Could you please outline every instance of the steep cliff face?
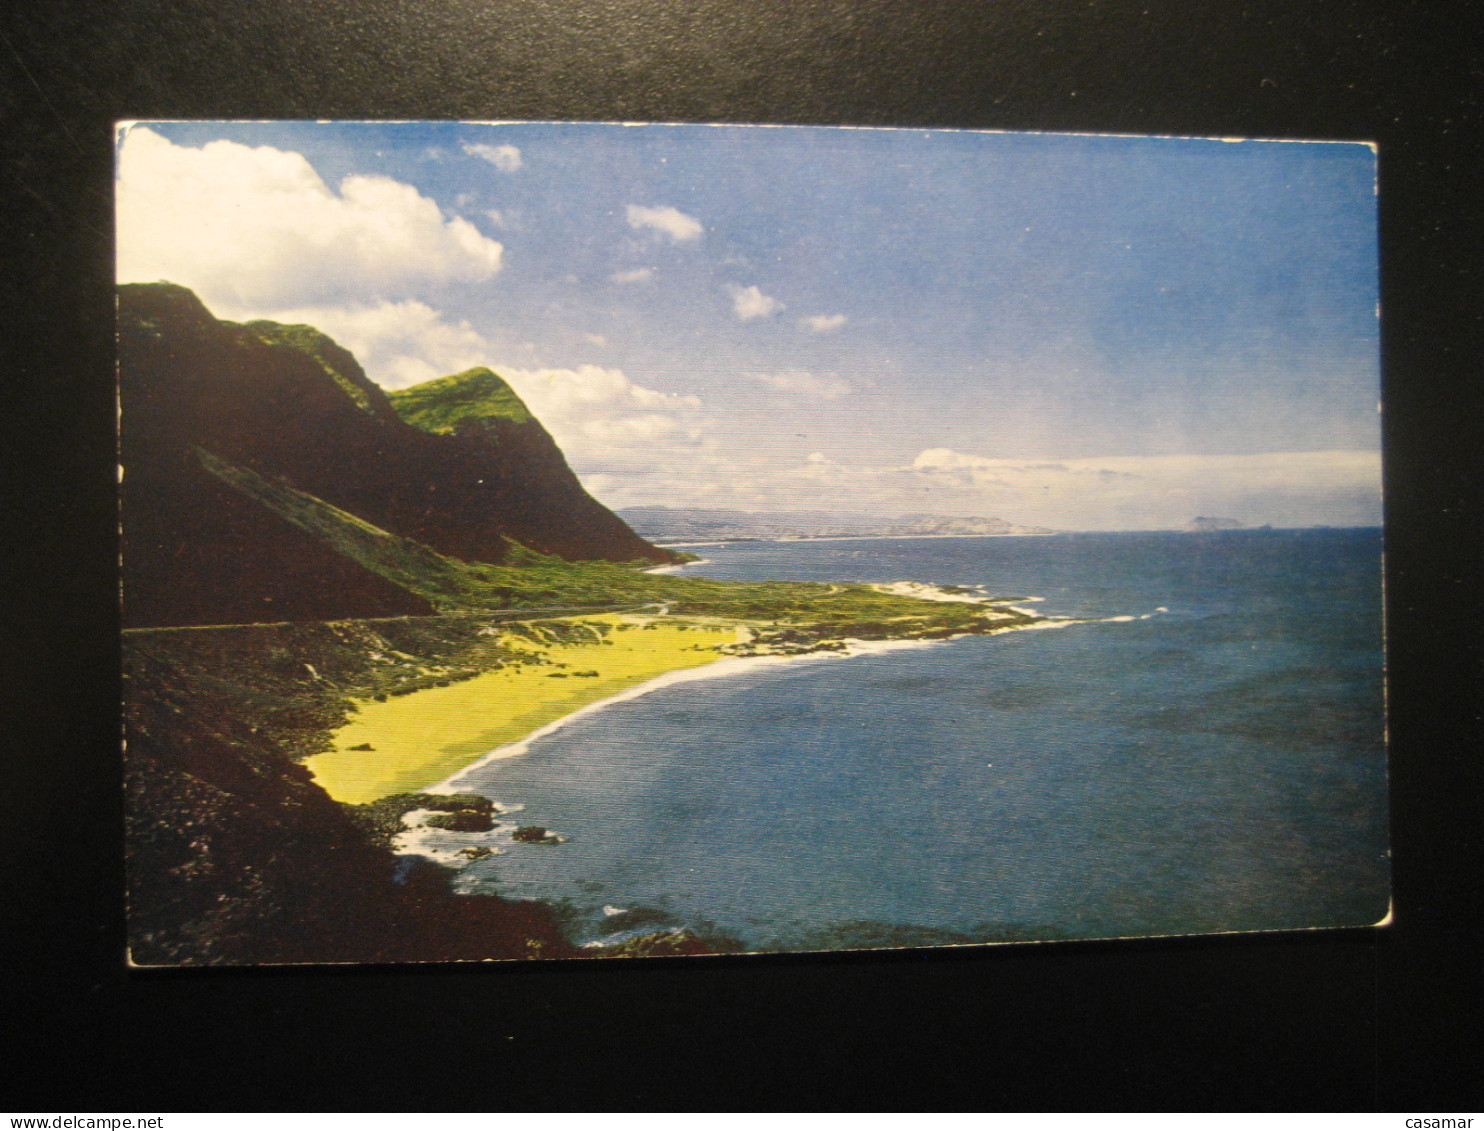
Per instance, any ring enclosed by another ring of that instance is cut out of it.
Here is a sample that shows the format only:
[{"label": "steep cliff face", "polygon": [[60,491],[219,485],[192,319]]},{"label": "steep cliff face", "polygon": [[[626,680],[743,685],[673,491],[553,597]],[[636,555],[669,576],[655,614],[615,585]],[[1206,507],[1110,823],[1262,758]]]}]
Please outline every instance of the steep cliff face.
[{"label": "steep cliff face", "polygon": [[[451,893],[448,871],[431,865],[416,867],[371,842],[345,809],[330,799],[297,760],[320,748],[346,717],[348,696],[366,677],[369,650],[393,646],[369,628],[316,623],[131,634],[125,640],[130,956],[139,965],[424,961],[571,956],[551,913],[542,905]],[[415,648],[427,622],[392,622],[395,644]],[[441,629],[453,641],[478,629],[456,625]],[[439,664],[436,648],[425,659]]]},{"label": "steep cliff face", "polygon": [[125,627],[208,625],[425,615],[435,611],[430,603],[357,564],[210,473],[190,448],[165,451],[158,458],[127,461],[123,490],[123,610]]},{"label": "steep cliff face", "polygon": [[407,425],[430,439],[422,443],[445,463],[446,470],[435,478],[436,497],[425,499],[415,527],[404,531],[392,522],[378,524],[422,541],[446,554],[468,560],[498,561],[501,534],[531,549],[572,560],[671,561],[676,557],[638,537],[623,520],[591,498],[579,483],[554,440],[503,379],[486,368],[477,368],[389,394],[390,406]]},{"label": "steep cliff face", "polygon": [[568,559],[669,561],[674,556],[643,541],[583,489],[551,438],[508,388],[486,369],[427,384],[392,398],[368,379],[350,354],[312,327],[225,323],[214,318],[189,290],[168,284],[121,286],[118,315],[125,621],[129,627],[410,615],[431,611],[426,602],[353,564],[212,476],[202,465],[201,452],[308,493],[386,530],[462,560],[501,562],[509,552],[509,540]]}]

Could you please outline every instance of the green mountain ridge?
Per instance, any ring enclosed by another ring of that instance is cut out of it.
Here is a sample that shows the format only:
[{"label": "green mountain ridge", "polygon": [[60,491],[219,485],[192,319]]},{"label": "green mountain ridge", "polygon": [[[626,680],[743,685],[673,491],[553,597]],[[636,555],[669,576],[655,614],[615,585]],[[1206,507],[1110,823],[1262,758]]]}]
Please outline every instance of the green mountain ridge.
[{"label": "green mountain ridge", "polygon": [[351,353],[317,328],[306,324],[282,324],[264,320],[256,320],[242,325],[266,343],[285,346],[313,359],[330,378],[360,407],[372,416],[389,419],[393,414],[386,392],[369,378]]},{"label": "green mountain ridge", "polygon": [[425,431],[436,434],[451,434],[468,425],[500,420],[522,424],[534,419],[527,407],[505,380],[487,368],[475,367],[458,374],[436,379],[387,394],[390,405],[403,420]]},{"label": "green mountain ridge", "polygon": [[[131,627],[274,622],[429,614],[435,607],[469,607],[448,593],[449,570],[466,577],[470,563],[517,564],[531,560],[669,563],[680,556],[649,544],[586,492],[551,437],[505,382],[488,369],[474,369],[390,395],[369,380],[351,353],[312,326],[218,321],[186,288],[164,283],[120,286],[118,320],[125,625]],[[391,545],[423,547],[426,576],[411,585],[407,553],[393,565],[383,551]],[[355,522],[400,543],[368,538]],[[298,494],[276,496],[282,507],[268,501],[278,487]],[[433,569],[432,560],[461,563]]]},{"label": "green mountain ridge", "polygon": [[[684,557],[649,545],[583,492],[551,440],[506,382],[482,367],[386,395],[370,383],[349,353],[312,327],[219,323],[183,287],[121,287],[120,348],[123,401],[124,606],[127,627],[211,625],[571,609],[665,608],[677,614],[737,618],[758,623],[758,641],[800,646],[843,635],[871,638],[933,636],[1001,627],[1016,615],[1000,609],[990,621],[977,605],[932,603],[855,584],[726,581],[645,572]],[[366,395],[353,401],[346,382]]]},{"label": "green mountain ridge", "polygon": [[591,613],[724,620],[743,630],[725,653],[775,655],[846,650],[842,638],[927,640],[1020,627],[1035,618],[1002,604],[926,601],[860,584],[728,581],[647,571],[682,556],[651,546],[582,489],[551,438],[499,376],[480,368],[388,395],[370,382],[352,356],[312,326],[219,322],[187,289],[166,285],[121,288],[119,311],[123,553],[125,758],[130,960],[141,965],[479,960],[728,950],[729,941],[661,933],[599,950],[573,947],[562,935],[560,909],[484,894],[456,895],[444,867],[392,856],[384,834],[419,795],[383,799],[378,809],[337,805],[304,762],[327,749],[363,700],[421,692],[506,666],[543,662],[540,644],[592,640]]}]

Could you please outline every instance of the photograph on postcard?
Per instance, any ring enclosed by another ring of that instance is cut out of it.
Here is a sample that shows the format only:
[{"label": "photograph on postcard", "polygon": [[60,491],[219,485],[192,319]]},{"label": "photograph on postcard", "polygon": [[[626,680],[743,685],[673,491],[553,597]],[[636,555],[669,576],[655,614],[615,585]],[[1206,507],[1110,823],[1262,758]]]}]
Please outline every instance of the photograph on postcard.
[{"label": "photograph on postcard", "polygon": [[877,949],[1370,926],[1388,917],[1375,151],[1363,143],[849,128],[552,123],[156,121],[119,124],[116,180],[125,749],[130,960],[140,966],[462,961]]}]

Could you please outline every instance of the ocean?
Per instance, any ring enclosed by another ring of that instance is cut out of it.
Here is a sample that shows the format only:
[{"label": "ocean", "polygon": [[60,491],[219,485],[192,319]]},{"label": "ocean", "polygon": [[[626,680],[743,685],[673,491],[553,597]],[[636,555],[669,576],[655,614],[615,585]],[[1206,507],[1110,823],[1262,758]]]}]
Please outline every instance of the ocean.
[{"label": "ocean", "polygon": [[533,741],[524,755],[486,763],[456,780],[512,811],[511,822],[544,825],[562,844],[513,844],[462,869],[460,886],[553,903],[576,941],[597,944],[657,930],[687,928],[748,950],[799,950],[1267,930],[1373,924],[1388,912],[1380,530],[1367,529],[760,542],[693,547],[707,559],[684,572],[718,578],[896,582],[984,586],[991,595],[1032,600],[1035,612],[1085,623],[753,666],[614,703]]}]

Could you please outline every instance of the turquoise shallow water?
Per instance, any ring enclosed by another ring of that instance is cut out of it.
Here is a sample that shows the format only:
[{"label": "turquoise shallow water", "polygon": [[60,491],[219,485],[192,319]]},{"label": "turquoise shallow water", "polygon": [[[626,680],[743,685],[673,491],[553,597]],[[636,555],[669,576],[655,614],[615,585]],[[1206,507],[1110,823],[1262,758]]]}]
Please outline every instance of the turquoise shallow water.
[{"label": "turquoise shallow water", "polygon": [[519,823],[541,824],[568,838],[562,845],[515,845],[466,869],[464,884],[561,904],[580,941],[680,925],[728,936],[755,950],[1249,930],[1375,923],[1387,910],[1379,531],[1326,530],[730,544],[697,549],[710,560],[689,570],[715,577],[979,583],[998,595],[1042,598],[1037,611],[1066,617],[1152,617],[961,640],[847,659],[813,659],[670,688],[610,707],[533,743],[527,755],[484,766],[465,786],[523,806]]}]

